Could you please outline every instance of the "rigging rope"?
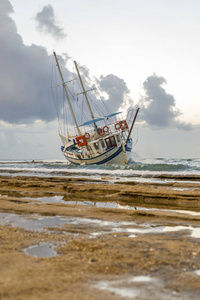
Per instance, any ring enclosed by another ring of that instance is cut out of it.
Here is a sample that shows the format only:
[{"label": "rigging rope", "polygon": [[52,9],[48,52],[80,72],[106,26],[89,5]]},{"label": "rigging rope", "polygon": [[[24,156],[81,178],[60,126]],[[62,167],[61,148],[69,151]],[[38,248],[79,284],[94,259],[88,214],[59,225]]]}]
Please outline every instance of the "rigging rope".
[{"label": "rigging rope", "polygon": [[[61,121],[60,117],[62,117],[63,126],[63,130],[66,136],[66,131],[67,129],[67,134],[69,134],[69,123],[71,120],[71,118],[69,118],[69,109],[66,99],[67,101],[66,96],[63,88],[63,93],[62,97],[63,101],[64,102],[58,101],[58,88],[60,84],[57,84],[57,79],[56,75],[57,74],[55,71],[56,91],[54,95],[52,87],[52,92],[56,109],[58,122],[60,131],[62,131]],[[88,114],[84,113],[84,109],[86,104],[85,96],[86,95],[82,94],[82,99],[79,100],[78,96],[75,93],[75,81],[73,80],[72,83],[72,92],[68,87],[67,83],[65,83],[69,96],[71,100],[73,109],[75,114],[77,113],[81,115],[78,119],[79,122],[80,120],[82,125],[83,121],[87,121],[91,120],[90,116]],[[93,107],[94,111],[96,111],[99,115],[104,116],[111,113],[103,98],[101,97],[101,100],[97,100],[94,96],[91,97],[87,94],[89,100]],[[59,59],[61,63],[61,66],[65,65],[65,63],[63,59],[59,55]],[[61,69],[63,69],[63,73],[65,73],[69,78],[69,71],[67,71],[65,67]],[[78,86],[80,91],[82,91],[82,89],[79,80],[76,80]],[[114,116],[110,118],[113,122],[116,122],[116,115],[114,118]],[[75,76],[75,72],[71,72],[73,73],[73,79],[77,78],[77,76]],[[104,119],[104,123],[106,124],[107,119]],[[100,107],[98,104],[98,102],[102,104]],[[101,94],[100,94],[97,89],[97,93],[101,96]],[[51,81],[53,81],[53,78],[51,78]],[[59,106],[59,102],[61,106],[60,108]],[[93,127],[93,124],[89,125]],[[96,94],[97,98],[99,96]],[[54,66],[54,64],[51,65]],[[106,111],[106,113],[103,112]]]},{"label": "rigging rope", "polygon": [[138,131],[139,133],[138,126],[137,124],[137,134],[135,144],[131,147],[134,148],[135,147],[139,139],[138,136],[139,136]]}]

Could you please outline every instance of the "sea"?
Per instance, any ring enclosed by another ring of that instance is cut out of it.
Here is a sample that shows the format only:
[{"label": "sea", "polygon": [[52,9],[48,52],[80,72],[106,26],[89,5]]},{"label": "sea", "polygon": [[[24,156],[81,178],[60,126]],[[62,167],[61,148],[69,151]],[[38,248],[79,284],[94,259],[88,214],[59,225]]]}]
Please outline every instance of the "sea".
[{"label": "sea", "polygon": [[43,177],[47,176],[84,178],[96,180],[106,180],[111,182],[122,181],[154,182],[178,181],[182,180],[200,183],[200,158],[185,159],[167,158],[157,158],[143,159],[133,158],[129,160],[128,165],[89,165],[81,166],[69,165],[66,160],[56,160],[58,159],[50,160],[0,160],[0,175],[19,176],[36,176]]}]

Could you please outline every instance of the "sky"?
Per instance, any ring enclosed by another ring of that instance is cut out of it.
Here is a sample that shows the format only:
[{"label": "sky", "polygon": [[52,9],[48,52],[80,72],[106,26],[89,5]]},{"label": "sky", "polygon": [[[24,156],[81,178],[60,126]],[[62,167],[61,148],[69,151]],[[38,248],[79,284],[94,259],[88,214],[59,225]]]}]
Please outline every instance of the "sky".
[{"label": "sky", "polygon": [[[100,89],[109,107],[118,110],[130,107],[141,107],[132,137],[135,142],[134,152],[137,157],[145,158],[156,157],[191,158],[200,157],[200,90],[199,85],[200,71],[198,63],[200,59],[200,0],[194,0],[76,0],[36,0],[28,5],[26,0],[0,0],[0,108],[0,159],[63,159],[60,150],[61,142],[58,136],[58,126],[57,117],[51,90],[52,54],[53,50],[65,60],[68,67],[72,60],[76,60],[85,76],[88,88],[90,79]],[[66,69],[66,74],[69,79],[71,74]]]}]

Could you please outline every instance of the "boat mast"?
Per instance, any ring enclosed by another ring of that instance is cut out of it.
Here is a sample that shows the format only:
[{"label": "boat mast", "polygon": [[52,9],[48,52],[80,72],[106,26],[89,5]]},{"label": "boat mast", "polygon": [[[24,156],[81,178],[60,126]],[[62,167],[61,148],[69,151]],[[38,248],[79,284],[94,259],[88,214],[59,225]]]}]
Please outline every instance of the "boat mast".
[{"label": "boat mast", "polygon": [[[84,96],[85,96],[86,102],[88,106],[89,111],[92,119],[94,121],[95,118],[94,117],[90,104],[88,99],[87,94],[84,87],[81,76],[80,75],[79,70],[77,64],[77,63],[75,60],[74,62],[78,76],[80,81]],[[94,127],[97,128],[97,126],[95,122],[94,123]]]},{"label": "boat mast", "polygon": [[68,102],[70,108],[75,124],[78,131],[79,136],[80,135],[82,134],[78,126],[78,124],[73,110],[69,96],[63,76],[59,65],[57,56],[56,55],[55,51],[53,51],[54,56],[55,58],[56,64],[58,68],[60,76],[62,81],[62,86],[63,84],[64,89]]}]

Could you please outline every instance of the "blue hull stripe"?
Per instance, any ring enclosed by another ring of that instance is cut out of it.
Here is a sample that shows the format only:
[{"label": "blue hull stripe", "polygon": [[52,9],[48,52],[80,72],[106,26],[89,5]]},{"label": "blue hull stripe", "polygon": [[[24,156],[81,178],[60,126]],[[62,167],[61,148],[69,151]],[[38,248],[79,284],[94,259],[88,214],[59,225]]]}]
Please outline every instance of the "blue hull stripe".
[{"label": "blue hull stripe", "polygon": [[[90,163],[91,166],[93,164],[98,165],[103,164],[109,161],[114,158],[118,155],[123,151],[122,149],[122,145],[115,153],[110,156],[109,156],[105,159],[102,160],[98,162]],[[64,156],[71,162],[76,165],[80,165],[81,162],[82,163],[92,160],[93,159],[82,159],[80,162],[80,163],[77,163],[70,159],[70,157],[69,159],[67,155]],[[102,154],[97,157],[104,155],[105,154]],[[112,150],[111,148],[107,153]],[[79,159],[73,158],[77,160]]]}]

